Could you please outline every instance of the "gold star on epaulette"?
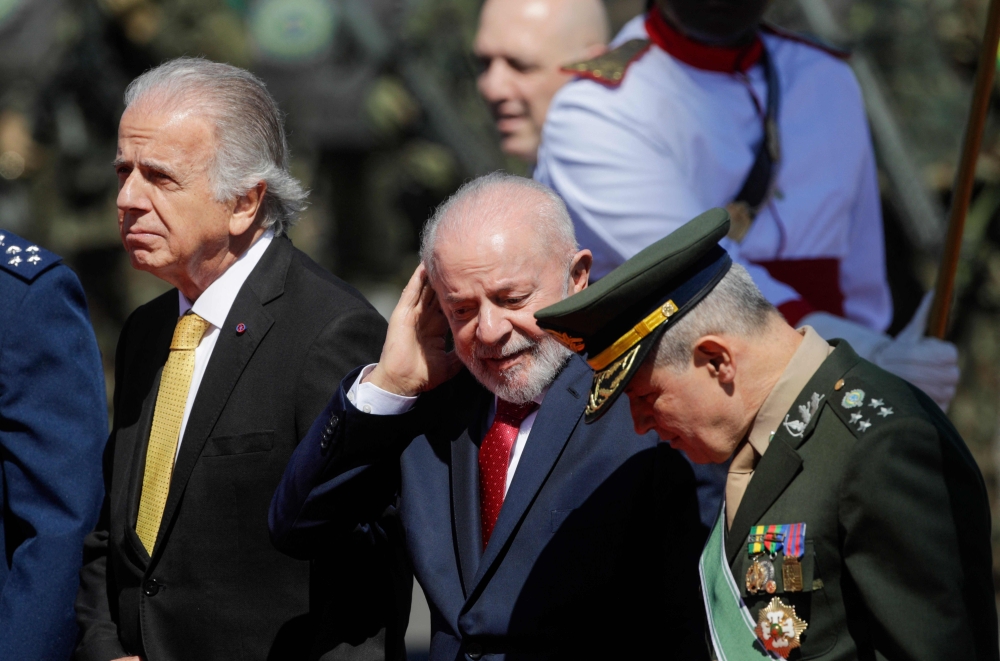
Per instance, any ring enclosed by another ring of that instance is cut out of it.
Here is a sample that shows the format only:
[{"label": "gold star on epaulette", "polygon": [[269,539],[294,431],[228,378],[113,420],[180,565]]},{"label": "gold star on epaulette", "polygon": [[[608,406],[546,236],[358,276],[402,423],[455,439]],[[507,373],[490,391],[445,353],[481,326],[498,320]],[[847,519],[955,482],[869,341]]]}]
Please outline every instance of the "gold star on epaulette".
[{"label": "gold star on epaulette", "polygon": [[649,49],[651,42],[645,39],[634,39],[625,42],[616,48],[592,59],[574,63],[561,67],[564,72],[575,74],[611,86],[619,86],[623,80],[628,67]]}]

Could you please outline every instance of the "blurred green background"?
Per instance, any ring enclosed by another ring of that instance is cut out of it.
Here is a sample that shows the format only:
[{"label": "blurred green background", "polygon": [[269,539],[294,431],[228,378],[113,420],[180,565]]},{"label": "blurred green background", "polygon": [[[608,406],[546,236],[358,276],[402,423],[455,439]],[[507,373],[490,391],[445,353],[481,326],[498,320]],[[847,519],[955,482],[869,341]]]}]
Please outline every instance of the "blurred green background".
[{"label": "blurred green background", "polygon": [[[264,79],[287,114],[294,172],[312,192],[310,206],[291,235],[296,244],[333,272],[355,285],[387,316],[416,263],[418,231],[432,209],[468,178],[501,168],[528,175],[526,166],[501,155],[488,109],[475,90],[476,63],[470,52],[481,0],[0,0],[0,226],[60,253],[79,275],[87,293],[112,393],[114,349],[120,327],[131,310],[167,288],[161,281],[130,268],[117,236],[113,160],[123,92],[129,80],[160,61],[180,55],[201,55],[252,69]],[[933,279],[985,16],[986,0],[773,0],[769,18],[781,26],[810,33],[853,52],[852,63],[865,96],[879,161],[890,276],[896,311],[893,330],[902,328]],[[965,241],[952,339],[960,346],[963,379],[949,414],[973,450],[997,503],[1000,455],[1000,95],[994,94]],[[645,0],[607,0],[614,29],[644,10]]]}]

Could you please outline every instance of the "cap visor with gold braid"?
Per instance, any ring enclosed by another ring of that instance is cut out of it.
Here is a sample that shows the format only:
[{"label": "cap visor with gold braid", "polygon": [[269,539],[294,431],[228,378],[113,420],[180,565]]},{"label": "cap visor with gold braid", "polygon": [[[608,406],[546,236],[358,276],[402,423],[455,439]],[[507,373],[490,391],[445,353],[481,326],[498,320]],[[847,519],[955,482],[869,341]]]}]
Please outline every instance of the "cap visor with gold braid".
[{"label": "cap visor with gold braid", "polygon": [[728,253],[717,244],[728,232],[730,220],[725,209],[713,209],[698,216],[664,238],[648,247],[598,281],[582,291],[535,313],[538,324],[571,350],[586,354],[588,363],[595,372],[585,416],[587,424],[596,421],[609,409],[623,391],[663,332],[701,301],[716,285],[728,271],[732,262]]}]

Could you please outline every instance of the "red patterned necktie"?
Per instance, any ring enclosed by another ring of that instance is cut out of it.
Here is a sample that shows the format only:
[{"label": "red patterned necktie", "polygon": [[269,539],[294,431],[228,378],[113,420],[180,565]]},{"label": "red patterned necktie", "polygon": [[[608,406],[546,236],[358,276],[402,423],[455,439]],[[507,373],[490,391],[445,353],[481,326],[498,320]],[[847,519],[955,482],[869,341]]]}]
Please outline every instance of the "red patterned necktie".
[{"label": "red patterned necktie", "polygon": [[483,548],[485,548],[490,538],[504,500],[507,473],[512,449],[517,438],[521,423],[538,405],[534,402],[517,405],[498,398],[496,414],[492,424],[484,438],[479,451],[481,516]]}]

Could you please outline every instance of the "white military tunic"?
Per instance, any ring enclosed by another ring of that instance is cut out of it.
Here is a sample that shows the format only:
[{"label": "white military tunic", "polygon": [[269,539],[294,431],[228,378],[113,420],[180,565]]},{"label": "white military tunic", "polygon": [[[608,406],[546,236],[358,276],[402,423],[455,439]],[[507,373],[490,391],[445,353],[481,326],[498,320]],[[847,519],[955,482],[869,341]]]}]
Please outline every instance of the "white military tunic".
[{"label": "white military tunic", "polygon": [[[725,63],[727,49],[711,48],[685,39],[656,13],[631,21],[615,39],[613,47],[633,38],[651,39],[653,44],[632,63],[618,83],[579,78],[564,86],[553,100],[545,125],[535,178],[556,190],[567,203],[582,247],[591,249],[595,257],[593,276],[598,279],[647,246],[705,210],[732,202],[744,183],[762,138],[767,89],[763,67],[751,62]],[[820,310],[843,316],[873,330],[883,331],[891,321],[892,305],[885,272],[884,239],[874,157],[859,86],[846,62],[823,49],[765,27],[759,32],[780,80],[779,132],[782,152],[775,173],[776,194],[765,204],[741,244],[726,240],[723,244],[736,261],[747,267],[765,296],[794,324],[811,311]]]}]

